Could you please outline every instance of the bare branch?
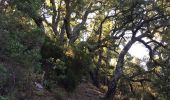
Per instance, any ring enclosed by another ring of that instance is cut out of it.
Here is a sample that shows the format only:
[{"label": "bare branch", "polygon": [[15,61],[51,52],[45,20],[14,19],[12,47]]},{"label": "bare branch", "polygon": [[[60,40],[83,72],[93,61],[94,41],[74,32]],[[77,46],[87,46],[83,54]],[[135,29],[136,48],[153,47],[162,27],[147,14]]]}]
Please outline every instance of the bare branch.
[{"label": "bare branch", "polygon": [[90,3],[85,12],[83,16],[82,17],[82,22],[76,25],[74,28],[72,34],[73,32],[72,37],[70,41],[70,43],[76,42],[75,41],[78,37],[80,33],[81,30],[85,24],[87,20],[87,18],[89,14],[90,13],[91,13],[99,9],[100,8],[94,9],[91,10],[91,8],[93,4],[91,3]]},{"label": "bare branch", "polygon": [[130,80],[133,82],[141,82],[141,83],[145,81],[151,82],[151,79],[144,78],[142,79]]},{"label": "bare branch", "polygon": [[137,73],[135,73],[131,76],[127,78],[132,79],[136,77],[150,73],[154,72],[155,69],[153,69],[148,71]]},{"label": "bare branch", "polygon": [[153,59],[153,51],[151,47],[143,40],[139,39],[136,40],[140,42],[149,50],[149,53],[150,59]]},{"label": "bare branch", "polygon": [[152,40],[146,43],[150,44],[148,43],[154,43],[160,47],[166,48],[167,46],[162,44],[162,43],[155,40],[151,39]]}]

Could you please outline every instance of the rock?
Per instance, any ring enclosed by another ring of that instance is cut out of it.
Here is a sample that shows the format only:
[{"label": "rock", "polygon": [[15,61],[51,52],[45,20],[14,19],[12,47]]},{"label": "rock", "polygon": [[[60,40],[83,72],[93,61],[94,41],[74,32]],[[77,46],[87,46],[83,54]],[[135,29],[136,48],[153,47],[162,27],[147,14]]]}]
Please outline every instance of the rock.
[{"label": "rock", "polygon": [[37,90],[42,91],[44,89],[42,85],[39,83],[35,82],[35,88],[36,86]]}]

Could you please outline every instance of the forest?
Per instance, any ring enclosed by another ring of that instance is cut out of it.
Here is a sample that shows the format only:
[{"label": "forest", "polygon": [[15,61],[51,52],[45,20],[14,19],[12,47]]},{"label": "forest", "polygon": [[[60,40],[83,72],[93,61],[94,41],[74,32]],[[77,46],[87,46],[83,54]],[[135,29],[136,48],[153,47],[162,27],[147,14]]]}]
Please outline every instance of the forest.
[{"label": "forest", "polygon": [[[0,100],[170,100],[170,0],[0,0]],[[135,56],[135,52],[139,55],[142,57]]]}]

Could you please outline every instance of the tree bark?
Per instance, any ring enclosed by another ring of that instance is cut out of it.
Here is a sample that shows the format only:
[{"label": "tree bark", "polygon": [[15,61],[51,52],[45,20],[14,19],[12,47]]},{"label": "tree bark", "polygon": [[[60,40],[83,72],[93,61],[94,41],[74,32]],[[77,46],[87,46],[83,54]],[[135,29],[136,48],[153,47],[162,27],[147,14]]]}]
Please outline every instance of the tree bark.
[{"label": "tree bark", "polygon": [[104,98],[106,100],[113,100],[114,96],[115,95],[118,82],[122,76],[123,74],[124,59],[124,58],[128,51],[131,47],[131,46],[137,41],[133,39],[131,40],[130,40],[121,52],[118,59],[116,67],[115,74],[113,75],[113,79],[112,77],[110,84],[109,82],[108,90]]},{"label": "tree bark", "polygon": [[66,14],[64,19],[64,23],[67,36],[68,39],[70,39],[72,34],[70,23],[71,15],[72,11],[71,10],[71,3],[70,5],[71,1],[69,0],[64,0],[66,8]]}]

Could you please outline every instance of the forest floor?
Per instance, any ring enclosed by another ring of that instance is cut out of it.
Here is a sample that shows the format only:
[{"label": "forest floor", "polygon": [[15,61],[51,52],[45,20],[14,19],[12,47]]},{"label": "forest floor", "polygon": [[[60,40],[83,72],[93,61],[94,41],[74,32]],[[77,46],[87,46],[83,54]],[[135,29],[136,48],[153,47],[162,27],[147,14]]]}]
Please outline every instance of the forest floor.
[{"label": "forest floor", "polygon": [[[6,68],[7,72],[9,75],[8,81],[3,81],[7,83],[3,83],[5,87],[3,88],[8,90],[10,90],[6,92],[7,97],[11,95],[18,99],[8,99],[11,100],[102,100],[107,89],[104,86],[101,88],[100,89],[93,85],[90,81],[84,80],[79,84],[73,92],[66,92],[66,90],[60,87],[59,86],[51,90],[50,91],[44,88],[41,83],[35,82],[37,81],[33,78],[34,79],[28,79],[26,83],[25,78],[27,79],[28,76],[23,76],[27,70],[24,65],[22,65],[13,61],[14,60],[7,58],[9,57],[4,57],[0,55],[0,71],[2,66],[3,66]],[[38,88],[37,88],[36,84],[39,84],[42,89]],[[4,94],[1,88],[0,89],[0,97],[2,93],[3,94]],[[1,78],[4,79],[2,75],[0,78],[0,79],[2,82]],[[114,99],[117,100],[123,100],[121,99]],[[16,82],[16,81],[20,81],[21,82]],[[1,83],[0,85],[1,87]]]},{"label": "forest floor", "polygon": [[74,92],[70,93],[64,92],[66,91],[61,88],[58,88],[58,89],[55,94],[54,92],[51,93],[47,91],[44,91],[43,95],[41,95],[40,100],[101,100],[104,95],[104,93],[103,93],[97,88],[95,86],[88,82],[83,82],[85,83],[82,83],[76,88]]},{"label": "forest floor", "polygon": [[81,83],[76,89],[74,95],[71,95],[73,96],[68,99],[69,100],[100,100],[103,96],[104,94],[97,88],[93,85],[91,83],[87,82],[88,83]]},{"label": "forest floor", "polygon": [[[34,100],[102,100],[100,99],[104,96],[104,92],[103,94],[100,89],[99,89],[89,82],[87,81],[83,81],[83,82],[79,84],[75,90],[71,93],[66,92],[63,88],[59,87],[56,89],[55,89],[52,91],[51,92],[45,89],[39,90],[34,85],[31,90],[31,94],[28,96],[26,95],[28,95],[27,91],[20,93],[23,95],[17,94],[21,96],[22,96],[23,100],[31,100],[26,97],[32,98]],[[22,73],[25,72],[22,67],[22,66],[16,63],[9,59],[2,57],[0,57],[0,64],[4,66],[6,66],[7,69],[13,72],[12,76],[13,75],[18,76],[21,76]],[[17,87],[14,89],[15,90]],[[29,88],[31,88],[30,86]]]}]

